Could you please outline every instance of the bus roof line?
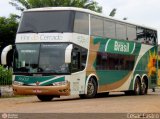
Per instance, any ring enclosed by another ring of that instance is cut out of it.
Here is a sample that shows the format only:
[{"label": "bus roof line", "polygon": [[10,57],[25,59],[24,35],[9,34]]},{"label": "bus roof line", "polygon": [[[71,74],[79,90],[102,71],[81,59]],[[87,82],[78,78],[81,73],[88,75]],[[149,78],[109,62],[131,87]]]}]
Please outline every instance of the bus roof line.
[{"label": "bus roof line", "polygon": [[118,19],[108,16],[106,16],[106,15],[95,12],[88,9],[79,8],[73,7],[44,7],[42,8],[35,8],[26,10],[23,12],[29,12],[34,11],[32,12],[41,11],[54,11],[58,10],[56,11],[63,10],[71,10],[75,11],[84,12],[89,14],[96,15],[100,17],[106,18],[110,20],[113,20],[119,22],[126,23],[132,25],[139,26],[140,27],[144,27],[150,29],[158,31],[157,30],[156,28],[149,27],[145,25],[141,25],[134,23],[126,21],[125,21]]}]

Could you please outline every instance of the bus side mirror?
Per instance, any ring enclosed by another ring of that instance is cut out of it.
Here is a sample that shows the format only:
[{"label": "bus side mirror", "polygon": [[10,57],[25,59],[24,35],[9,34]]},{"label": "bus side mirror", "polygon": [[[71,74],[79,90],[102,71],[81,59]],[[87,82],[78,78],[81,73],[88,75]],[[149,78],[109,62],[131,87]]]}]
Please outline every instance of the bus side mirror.
[{"label": "bus side mirror", "polygon": [[12,45],[7,45],[9,46],[6,46],[3,50],[1,54],[1,61],[2,65],[6,65],[7,63],[7,55],[10,50],[12,50]]},{"label": "bus side mirror", "polygon": [[68,45],[65,51],[65,63],[71,63],[71,55],[73,47],[73,44],[69,44],[71,45]]}]

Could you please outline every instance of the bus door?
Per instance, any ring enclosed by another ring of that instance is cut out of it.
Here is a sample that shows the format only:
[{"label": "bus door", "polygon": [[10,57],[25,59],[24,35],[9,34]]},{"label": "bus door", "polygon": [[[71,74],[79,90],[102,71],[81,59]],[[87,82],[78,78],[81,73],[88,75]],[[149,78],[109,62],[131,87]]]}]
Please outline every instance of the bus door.
[{"label": "bus door", "polygon": [[83,58],[84,58],[82,50],[79,48],[74,48],[72,52],[72,54],[71,58],[72,56],[71,60],[72,58],[71,65],[71,75],[70,79],[71,83],[71,94],[79,94],[84,93],[85,85],[85,78],[86,72],[84,71],[86,59],[85,57],[85,62]]}]

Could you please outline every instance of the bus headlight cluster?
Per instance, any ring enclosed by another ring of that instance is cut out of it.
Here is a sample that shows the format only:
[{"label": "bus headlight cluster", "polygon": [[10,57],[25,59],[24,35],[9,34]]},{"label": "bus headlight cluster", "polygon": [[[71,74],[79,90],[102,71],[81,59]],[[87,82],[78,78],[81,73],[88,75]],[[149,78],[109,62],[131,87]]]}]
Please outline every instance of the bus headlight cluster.
[{"label": "bus headlight cluster", "polygon": [[21,82],[15,81],[14,80],[13,85],[23,85],[25,83]]},{"label": "bus headlight cluster", "polygon": [[53,83],[53,86],[56,86],[65,85],[69,82],[67,81],[63,81],[61,82],[57,82]]}]

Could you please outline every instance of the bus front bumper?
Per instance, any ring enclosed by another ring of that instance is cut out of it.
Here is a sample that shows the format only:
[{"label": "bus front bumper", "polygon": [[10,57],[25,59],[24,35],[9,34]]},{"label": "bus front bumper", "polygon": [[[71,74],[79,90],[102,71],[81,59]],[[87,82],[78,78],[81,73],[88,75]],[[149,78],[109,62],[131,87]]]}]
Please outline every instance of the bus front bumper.
[{"label": "bus front bumper", "polygon": [[51,95],[62,96],[66,96],[70,95],[70,84],[68,83],[69,84],[58,86],[25,86],[13,85],[13,91],[15,95]]}]

